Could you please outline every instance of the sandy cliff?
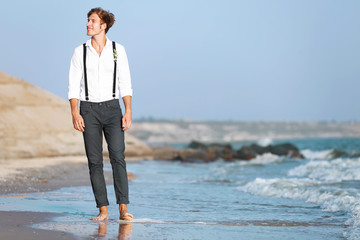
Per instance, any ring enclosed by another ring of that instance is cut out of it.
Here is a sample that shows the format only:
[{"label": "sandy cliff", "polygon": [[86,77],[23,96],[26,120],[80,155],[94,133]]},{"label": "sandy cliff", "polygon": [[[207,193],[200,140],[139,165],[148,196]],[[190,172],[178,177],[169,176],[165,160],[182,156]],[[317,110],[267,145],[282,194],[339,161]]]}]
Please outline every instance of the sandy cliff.
[{"label": "sandy cliff", "polygon": [[[31,84],[24,81],[0,72],[0,159],[55,156],[76,155],[84,154],[82,134],[73,129],[69,105],[68,101],[54,95]],[[151,153],[151,149],[146,144],[127,133],[126,136],[126,156],[143,156]]]}]

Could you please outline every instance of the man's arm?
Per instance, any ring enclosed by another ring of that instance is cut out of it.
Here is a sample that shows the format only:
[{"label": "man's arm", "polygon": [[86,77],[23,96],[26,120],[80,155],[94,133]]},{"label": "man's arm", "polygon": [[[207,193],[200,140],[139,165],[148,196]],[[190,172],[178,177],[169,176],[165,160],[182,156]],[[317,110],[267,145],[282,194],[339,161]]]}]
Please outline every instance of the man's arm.
[{"label": "man's arm", "polygon": [[131,126],[132,121],[132,117],[131,100],[131,96],[125,96],[122,98],[124,103],[125,109],[125,114],[123,115],[122,122],[123,131],[124,131],[128,130]]},{"label": "man's arm", "polygon": [[[70,101],[71,110],[73,125],[75,129],[79,131],[84,132],[84,130],[85,126],[84,121],[82,117],[79,112],[78,99],[74,98],[72,98],[68,101]],[[131,115],[130,117],[130,122],[131,120]]]}]

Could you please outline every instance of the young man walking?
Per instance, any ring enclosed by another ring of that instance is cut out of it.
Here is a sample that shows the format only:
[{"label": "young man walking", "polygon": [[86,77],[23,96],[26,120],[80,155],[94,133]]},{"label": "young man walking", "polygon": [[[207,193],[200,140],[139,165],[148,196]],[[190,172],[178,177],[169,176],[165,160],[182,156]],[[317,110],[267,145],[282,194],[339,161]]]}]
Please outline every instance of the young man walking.
[{"label": "young man walking", "polygon": [[[125,148],[124,137],[124,131],[130,128],[132,122],[131,109],[132,86],[126,53],[123,46],[108,39],[105,35],[115,22],[114,14],[99,8],[90,9],[88,14],[87,35],[92,37],[86,43],[76,48],[72,57],[69,74],[69,87],[68,96],[70,103],[74,128],[83,133],[85,147],[88,163],[91,183],[97,206],[99,210],[99,215],[91,220],[105,220],[109,219],[107,206],[109,205],[103,171],[102,136],[103,132],[108,145],[109,156],[112,167],[116,200],[119,205],[120,219],[125,220],[132,220],[133,216],[127,212],[127,206],[129,202],[128,191],[128,182],[124,152]],[[120,96],[123,100],[125,108],[124,116],[122,113],[119,102]],[[80,112],[78,105],[80,99]]]}]

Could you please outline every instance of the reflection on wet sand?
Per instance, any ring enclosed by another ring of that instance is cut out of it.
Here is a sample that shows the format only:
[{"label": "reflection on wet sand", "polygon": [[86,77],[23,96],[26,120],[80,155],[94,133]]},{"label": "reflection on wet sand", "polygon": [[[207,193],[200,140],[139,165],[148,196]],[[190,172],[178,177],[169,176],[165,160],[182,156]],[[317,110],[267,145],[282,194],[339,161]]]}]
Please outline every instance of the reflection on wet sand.
[{"label": "reflection on wet sand", "polygon": [[102,221],[98,222],[98,236],[100,239],[105,237],[106,236],[107,228],[107,221],[105,222],[106,221]]},{"label": "reflection on wet sand", "polygon": [[132,239],[132,224],[130,223],[120,223],[119,226],[118,240],[128,240]]},{"label": "reflection on wet sand", "polygon": [[[118,240],[128,240],[132,239],[132,224],[130,223],[120,223],[119,226],[118,236]],[[98,224],[98,237],[101,239],[106,237],[107,227],[108,221],[99,221]]]}]

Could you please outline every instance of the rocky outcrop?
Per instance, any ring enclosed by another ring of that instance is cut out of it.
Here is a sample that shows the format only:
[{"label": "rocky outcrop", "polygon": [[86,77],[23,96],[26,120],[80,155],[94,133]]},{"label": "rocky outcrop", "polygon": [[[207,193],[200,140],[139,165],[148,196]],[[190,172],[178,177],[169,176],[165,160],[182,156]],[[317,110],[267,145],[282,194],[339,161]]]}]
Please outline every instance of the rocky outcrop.
[{"label": "rocky outcrop", "polygon": [[252,159],[256,157],[256,153],[252,151],[251,147],[247,146],[243,146],[242,148],[237,151],[233,154],[233,158],[236,159],[248,160]]},{"label": "rocky outcrop", "polygon": [[247,160],[254,158],[257,155],[261,155],[265,153],[271,153],[275,155],[281,156],[285,156],[291,158],[304,158],[297,147],[289,143],[285,143],[283,144],[271,145],[264,147],[257,144],[252,144],[249,146],[244,146],[239,150],[236,153],[236,154],[235,158]]},{"label": "rocky outcrop", "polygon": [[360,156],[360,152],[356,151],[349,151],[351,152],[338,150],[334,149],[336,150],[331,151],[328,156],[328,157],[332,159],[339,158],[359,158]]},{"label": "rocky outcrop", "polygon": [[250,160],[254,158],[258,155],[261,155],[265,153],[271,153],[275,155],[282,156],[290,158],[304,158],[297,147],[289,143],[280,144],[276,145],[271,145],[264,147],[256,144],[252,144],[249,146],[244,146],[236,151],[232,149],[231,145],[227,144],[213,144],[207,145],[203,143],[195,141],[192,141],[188,146],[188,148],[182,149],[176,149],[172,147],[168,146],[164,147],[157,147],[153,148],[154,152],[154,158],[161,160],[179,160],[185,162],[209,162],[213,161],[217,159],[222,159],[226,161],[241,160]]},{"label": "rocky outcrop", "polygon": [[171,146],[155,146],[157,147],[152,147],[153,152],[153,156],[155,160],[173,160],[177,159],[179,150]]},{"label": "rocky outcrop", "polygon": [[[82,135],[81,133],[73,129],[69,103],[65,100],[35,86],[22,80],[10,76],[0,72],[0,159],[59,156],[72,155],[80,155],[84,154],[84,149]],[[126,133],[126,156],[131,157],[150,155],[152,156],[152,149],[143,142]],[[105,153],[107,148],[104,146]]]},{"label": "rocky outcrop", "polygon": [[[214,160],[212,159],[220,158],[225,160],[229,160],[233,159],[233,153],[232,146],[229,144],[221,144],[215,143],[207,145],[203,143],[196,141],[192,141],[188,146],[189,149],[198,151],[201,150],[203,155],[206,156],[206,160],[209,161]],[[182,150],[185,151],[187,150]]]}]

